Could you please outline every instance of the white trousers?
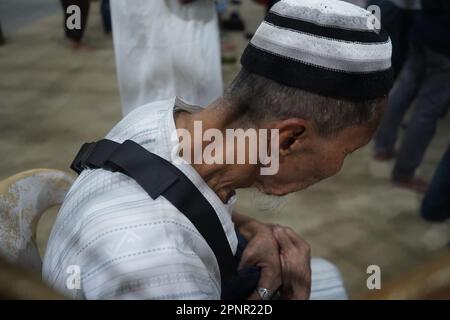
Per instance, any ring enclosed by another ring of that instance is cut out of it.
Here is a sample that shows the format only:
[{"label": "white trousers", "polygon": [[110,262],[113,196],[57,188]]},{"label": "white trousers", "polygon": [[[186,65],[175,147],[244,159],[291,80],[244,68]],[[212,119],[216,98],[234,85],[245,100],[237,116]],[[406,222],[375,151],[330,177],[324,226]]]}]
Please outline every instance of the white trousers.
[{"label": "white trousers", "polygon": [[113,28],[113,36],[119,88],[124,116],[134,109],[149,102],[163,100],[178,96],[190,104],[205,106],[221,96],[223,91],[220,55],[220,45],[217,14],[214,0],[198,0],[186,5],[181,5],[178,0],[111,0],[111,12]]},{"label": "white trousers", "polygon": [[324,259],[320,258],[312,258],[311,261],[312,281],[310,300],[344,300],[348,298],[343,282],[341,274],[339,270],[335,265],[328,261]]}]

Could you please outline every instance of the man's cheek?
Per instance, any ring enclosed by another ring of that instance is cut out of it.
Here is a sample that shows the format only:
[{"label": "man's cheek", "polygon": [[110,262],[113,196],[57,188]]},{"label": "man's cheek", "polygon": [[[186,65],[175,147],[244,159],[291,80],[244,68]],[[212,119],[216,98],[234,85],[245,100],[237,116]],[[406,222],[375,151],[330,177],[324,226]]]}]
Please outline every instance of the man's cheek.
[{"label": "man's cheek", "polygon": [[341,171],[343,164],[343,160],[338,160],[340,161],[336,161],[329,166],[329,177],[333,176],[337,174]]},{"label": "man's cheek", "polygon": [[335,175],[339,172],[341,167],[338,163],[330,161],[320,161],[322,162],[318,162],[315,173],[315,183]]},{"label": "man's cheek", "polygon": [[323,179],[331,177],[337,174],[341,169],[343,165],[344,158],[339,154],[337,154],[333,152],[334,153],[329,153],[321,158],[322,159],[318,159],[317,164],[320,168],[321,174],[321,178]]}]

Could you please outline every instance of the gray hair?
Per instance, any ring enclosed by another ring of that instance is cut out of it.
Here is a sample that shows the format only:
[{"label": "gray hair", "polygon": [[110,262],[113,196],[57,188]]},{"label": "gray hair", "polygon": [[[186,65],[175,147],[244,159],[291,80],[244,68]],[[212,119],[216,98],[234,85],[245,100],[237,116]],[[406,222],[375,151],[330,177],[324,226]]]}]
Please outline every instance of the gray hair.
[{"label": "gray hair", "polygon": [[322,96],[296,88],[286,86],[261,76],[249,72],[242,68],[229,87],[225,90],[224,97],[233,107],[233,117],[239,121],[254,123],[260,123],[264,121],[300,118],[313,122],[319,135],[326,137],[335,135],[341,130],[349,126],[365,124],[375,119],[379,113],[377,108],[383,98],[363,101],[355,101],[343,100]]}]

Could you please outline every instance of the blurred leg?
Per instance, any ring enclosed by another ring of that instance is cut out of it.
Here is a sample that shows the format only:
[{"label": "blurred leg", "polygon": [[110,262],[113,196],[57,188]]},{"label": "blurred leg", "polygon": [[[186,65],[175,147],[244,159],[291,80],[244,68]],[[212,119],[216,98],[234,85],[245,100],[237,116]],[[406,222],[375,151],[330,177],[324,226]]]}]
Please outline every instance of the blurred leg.
[{"label": "blurred leg", "polygon": [[450,145],[440,162],[435,172],[432,180],[423,200],[421,211],[422,217],[431,221],[441,221],[450,218]]},{"label": "blurred leg", "polygon": [[375,137],[375,149],[376,153],[393,153],[398,131],[400,125],[406,112],[415,98],[420,84],[424,75],[425,69],[425,54],[423,48],[411,47],[409,58],[405,64],[400,74],[396,84],[390,93],[388,105],[382,120]]},{"label": "blurred leg", "polygon": [[448,109],[450,102],[450,59],[447,57],[426,49],[426,75],[417,95],[416,104],[412,116],[408,124],[397,158],[392,175],[394,179],[403,180],[412,179],[417,168],[420,164],[427,148],[435,132],[439,117]]},{"label": "blurred leg", "polygon": [[343,282],[341,274],[339,270],[335,265],[328,261],[324,259],[320,258],[312,258],[311,262],[312,278],[312,283],[310,300],[343,300],[348,299],[346,291]]},{"label": "blurred leg", "polygon": [[1,21],[0,24],[0,45],[3,45],[5,41],[4,38],[1,26]]},{"label": "blurred leg", "polygon": [[102,20],[104,31],[107,34],[111,33],[112,29],[111,15],[110,10],[110,1],[108,0],[101,0],[101,10]]},{"label": "blurred leg", "polygon": [[[64,13],[64,25],[65,33],[66,37],[75,42],[81,42],[86,26],[89,12],[90,2],[89,0],[61,0],[62,5]],[[68,29],[66,23],[67,19],[72,15],[67,13],[67,8],[72,5],[76,5],[80,8],[81,18],[80,16],[81,28],[79,29]]]},{"label": "blurred leg", "polygon": [[409,44],[409,39],[408,35],[410,31],[413,21],[412,17],[413,13],[411,10],[405,10],[401,9],[388,0],[370,0],[367,5],[375,5],[380,8],[381,16],[380,22],[391,38],[392,48],[392,65],[394,72],[394,77],[397,78],[407,57]]}]

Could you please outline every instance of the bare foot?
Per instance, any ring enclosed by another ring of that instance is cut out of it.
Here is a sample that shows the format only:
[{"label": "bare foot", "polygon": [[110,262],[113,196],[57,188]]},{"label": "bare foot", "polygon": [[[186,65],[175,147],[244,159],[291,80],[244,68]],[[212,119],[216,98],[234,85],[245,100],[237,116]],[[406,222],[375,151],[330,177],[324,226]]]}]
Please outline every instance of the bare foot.
[{"label": "bare foot", "polygon": [[71,45],[73,50],[78,51],[92,51],[92,48],[88,45],[80,41],[71,41]]},{"label": "bare foot", "polygon": [[420,193],[425,193],[427,189],[428,185],[427,181],[422,178],[416,177],[414,177],[410,179],[404,179],[392,178],[392,182],[396,185],[400,187],[404,188]]}]

